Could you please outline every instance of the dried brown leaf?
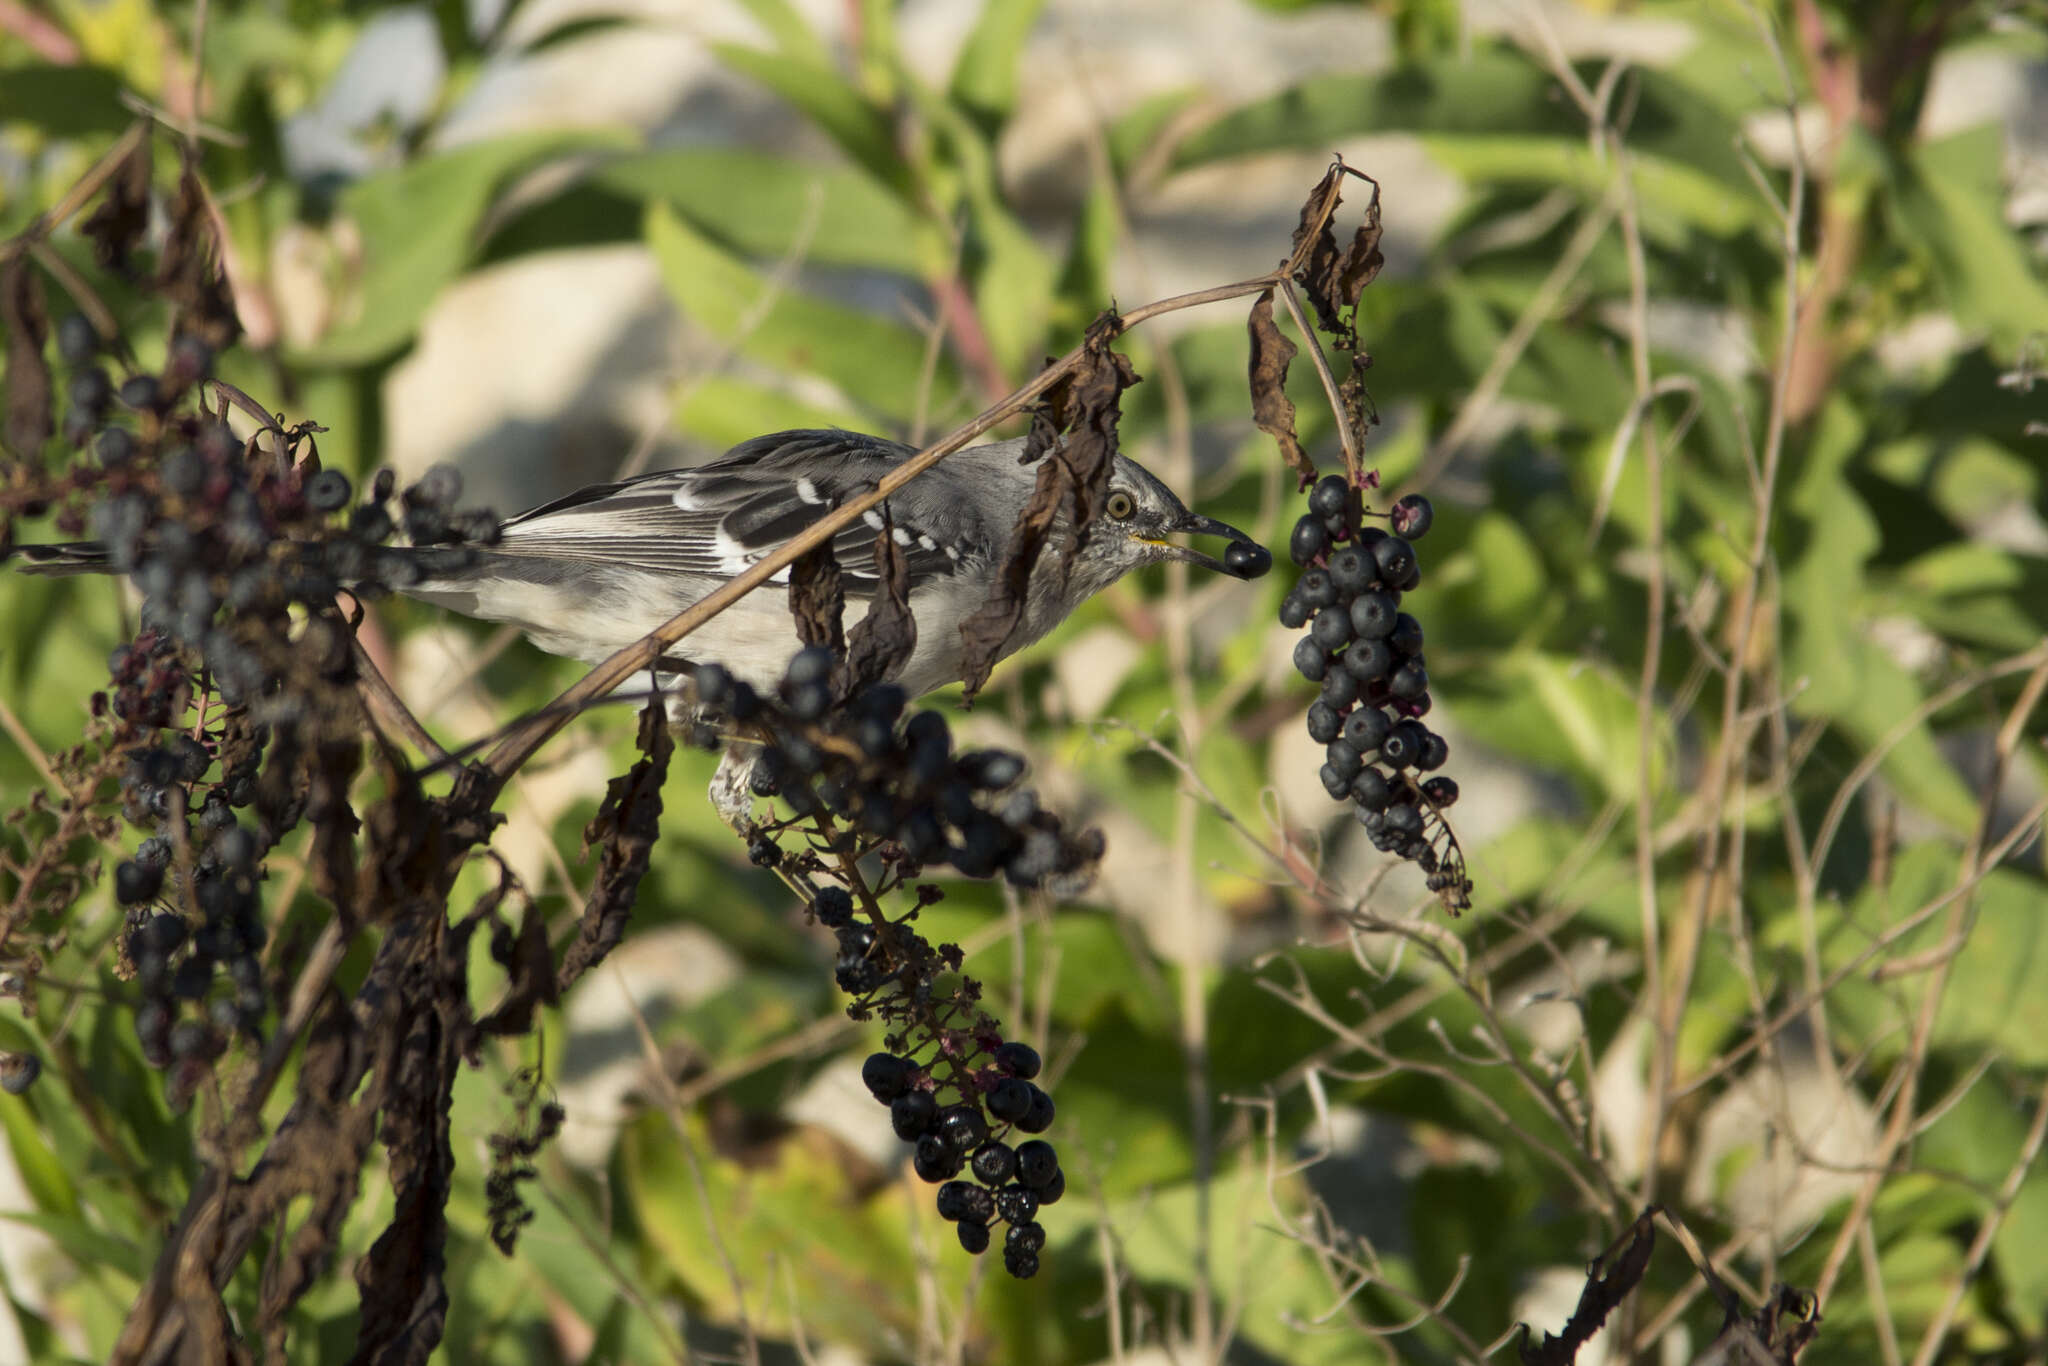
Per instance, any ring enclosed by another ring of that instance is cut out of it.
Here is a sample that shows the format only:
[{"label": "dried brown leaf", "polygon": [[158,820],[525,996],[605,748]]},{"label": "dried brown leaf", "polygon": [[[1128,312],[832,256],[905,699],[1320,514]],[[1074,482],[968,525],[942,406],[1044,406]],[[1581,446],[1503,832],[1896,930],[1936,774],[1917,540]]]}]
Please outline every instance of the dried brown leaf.
[{"label": "dried brown leaf", "polygon": [[577,934],[564,953],[554,984],[557,992],[564,992],[592,967],[602,961],[622,939],[657,836],[662,808],[661,791],[674,745],[662,698],[656,697],[642,710],[638,740],[642,755],[625,774],[611,780],[601,807],[585,831],[586,848],[599,847],[599,870],[580,917]]},{"label": "dried brown leaf", "polygon": [[1315,480],[1318,471],[1301,446],[1295,427],[1296,408],[1284,389],[1289,368],[1299,349],[1279,330],[1274,314],[1274,291],[1269,288],[1260,294],[1247,320],[1250,343],[1248,373],[1254,420],[1259,428],[1275,438],[1282,457],[1304,487]]},{"label": "dried brown leaf", "polygon": [[827,541],[820,544],[793,563],[790,568],[788,596],[790,612],[795,619],[799,638],[806,647],[823,646],[831,650],[835,658],[844,658],[845,638],[843,622],[845,598],[841,573],[831,543]]},{"label": "dried brown leaf", "polygon": [[882,507],[883,526],[877,534],[874,553],[878,586],[866,613],[849,634],[842,686],[837,690],[842,697],[892,676],[911,658],[917,642],[917,627],[908,603],[908,575],[906,557],[893,536],[893,520],[886,502]]},{"label": "dried brown leaf", "polygon": [[143,135],[109,180],[99,206],[81,225],[81,233],[93,242],[95,258],[102,266],[125,277],[132,274],[132,255],[143,241],[149,225],[152,172],[152,141]]},{"label": "dried brown leaf", "polygon": [[181,174],[179,189],[171,207],[170,222],[159,261],[156,284],[161,297],[176,308],[175,334],[197,336],[217,353],[232,344],[241,333],[240,323],[220,260],[214,222],[201,182],[189,158]]},{"label": "dried brown leaf", "polygon": [[[1036,415],[1023,459],[1041,461],[1032,497],[1014,525],[1003,562],[984,604],[960,624],[966,697],[970,703],[1014,637],[1026,610],[1030,582],[1040,557],[1063,517],[1067,535],[1059,565],[1057,590],[1064,590],[1064,575],[1086,545],[1106,497],[1117,450],[1121,392],[1139,381],[1127,358],[1111,348],[1124,324],[1114,313],[1105,313],[1092,325],[1084,341],[1085,362],[1047,394],[1042,415]],[[1068,431],[1063,443],[1055,435],[1062,427]]]},{"label": "dried brown leaf", "polygon": [[1518,1350],[1523,1366],[1570,1366],[1581,1347],[1599,1331],[1609,1315],[1639,1284],[1655,1246],[1654,1219],[1657,1207],[1645,1209],[1628,1231],[1589,1268],[1586,1284],[1575,1310],[1560,1335],[1545,1334],[1542,1343],[1533,1349],[1528,1342],[1529,1330],[1525,1324]]},{"label": "dried brown leaf", "polygon": [[54,429],[53,387],[44,351],[48,330],[42,283],[33,270],[27,252],[15,252],[0,267],[0,329],[6,333],[5,400],[6,417],[0,431],[7,454],[20,461],[32,461]]}]

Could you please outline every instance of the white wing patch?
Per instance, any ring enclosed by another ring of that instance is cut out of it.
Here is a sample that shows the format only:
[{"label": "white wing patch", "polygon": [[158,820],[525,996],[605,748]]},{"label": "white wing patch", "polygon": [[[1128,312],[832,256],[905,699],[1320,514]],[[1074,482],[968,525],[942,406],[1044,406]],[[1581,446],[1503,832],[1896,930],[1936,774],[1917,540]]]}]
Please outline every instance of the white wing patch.
[{"label": "white wing patch", "polygon": [[807,477],[800,477],[796,484],[796,490],[801,501],[809,505],[819,505],[825,501],[818,491],[812,480]]},{"label": "white wing patch", "polygon": [[678,510],[686,512],[695,512],[703,510],[691,482],[680,482],[672,495],[672,503]]}]

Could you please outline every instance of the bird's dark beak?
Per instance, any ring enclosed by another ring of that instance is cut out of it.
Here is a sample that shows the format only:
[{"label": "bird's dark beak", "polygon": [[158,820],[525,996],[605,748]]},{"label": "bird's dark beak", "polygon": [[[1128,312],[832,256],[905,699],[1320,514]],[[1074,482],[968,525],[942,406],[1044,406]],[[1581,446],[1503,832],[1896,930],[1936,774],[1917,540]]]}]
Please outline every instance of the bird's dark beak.
[{"label": "bird's dark beak", "polygon": [[1224,522],[1192,512],[1186,512],[1167,528],[1171,532],[1196,536],[1224,538],[1232,542],[1221,559],[1194,548],[1165,541],[1152,542],[1164,550],[1166,558],[1177,559],[1242,580],[1256,579],[1268,571],[1273,563],[1270,552],[1244,532]]}]

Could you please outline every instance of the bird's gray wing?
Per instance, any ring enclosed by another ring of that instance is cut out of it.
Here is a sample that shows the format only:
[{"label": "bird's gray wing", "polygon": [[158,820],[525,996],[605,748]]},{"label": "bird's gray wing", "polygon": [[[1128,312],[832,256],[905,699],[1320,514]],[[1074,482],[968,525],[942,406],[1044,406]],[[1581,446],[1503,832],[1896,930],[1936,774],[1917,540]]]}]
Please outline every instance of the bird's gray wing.
[{"label": "bird's gray wing", "polygon": [[[748,440],[710,464],[587,488],[504,522],[497,553],[591,562],[682,575],[734,577],[850,498],[864,493],[913,451],[902,444],[844,430],[790,430]],[[985,521],[928,494],[913,498],[908,488],[889,503],[893,537],[903,549],[911,589],[957,572],[963,562],[988,554]],[[879,509],[835,535],[832,544],[850,596],[871,596],[875,588],[874,541],[884,522]]]}]

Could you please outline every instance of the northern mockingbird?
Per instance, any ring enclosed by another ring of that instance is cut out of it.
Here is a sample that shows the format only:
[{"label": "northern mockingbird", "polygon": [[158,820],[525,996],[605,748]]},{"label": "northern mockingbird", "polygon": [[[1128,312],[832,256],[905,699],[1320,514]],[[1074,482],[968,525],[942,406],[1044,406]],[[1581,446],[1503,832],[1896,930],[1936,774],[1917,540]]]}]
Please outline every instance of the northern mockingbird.
[{"label": "northern mockingbird", "polygon": [[[513,624],[545,651],[595,663],[637,640],[795,536],[846,498],[865,492],[915,450],[901,443],[841,430],[794,430],[751,438],[712,463],[589,487],[505,521],[496,545],[452,552],[414,551],[425,578],[399,591],[474,617]],[[1019,438],[960,450],[889,497],[889,524],[906,558],[908,601],[917,624],[915,651],[894,678],[912,697],[961,679],[963,654],[959,624],[985,602],[1016,522],[1032,495],[1037,468],[1017,463],[1025,441]],[[1003,652],[1010,654],[1044,636],[1089,597],[1141,566],[1175,558],[1249,580],[1270,567],[1270,555],[1240,529],[1189,511],[1161,481],[1119,453],[1102,517],[1061,584],[1055,537],[1029,580],[1024,618]],[[772,690],[801,644],[783,592],[755,592],[739,601],[672,648],[671,656],[695,663],[716,662],[762,691]],[[863,617],[878,587],[873,540],[886,523],[873,509],[831,542],[845,585],[847,627]],[[1233,542],[1227,561],[1167,540],[1177,534],[1223,537]]]}]

